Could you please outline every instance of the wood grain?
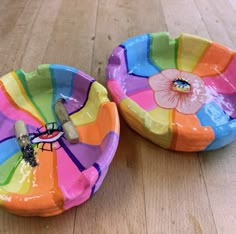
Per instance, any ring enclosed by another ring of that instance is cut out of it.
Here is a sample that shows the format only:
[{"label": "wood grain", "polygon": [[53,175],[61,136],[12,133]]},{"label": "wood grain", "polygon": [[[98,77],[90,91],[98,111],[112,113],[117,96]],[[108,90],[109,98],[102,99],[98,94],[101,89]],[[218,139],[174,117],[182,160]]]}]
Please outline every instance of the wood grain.
[{"label": "wood grain", "polygon": [[143,189],[142,168],[141,151],[140,146],[136,143],[141,141],[141,138],[135,134],[121,119],[121,138],[117,152],[108,172],[108,174],[101,188],[90,201],[77,209],[75,232],[76,234],[83,233],[120,233],[124,234],[133,233],[141,234],[146,232],[145,202]]},{"label": "wood grain", "polygon": [[[236,153],[235,155],[236,144],[234,143],[229,146],[214,152],[202,153],[200,155],[202,169],[209,199],[217,230],[218,233],[236,233],[236,169],[234,166],[236,162]],[[204,21],[212,40],[216,40],[221,43],[235,50],[236,48],[236,34],[233,28],[236,24],[236,1],[225,1],[219,0],[216,5],[215,2],[210,0],[206,2],[201,0],[195,2],[196,3]],[[211,17],[207,16],[211,15]]]},{"label": "wood grain", "polygon": [[[90,233],[151,233],[216,234],[236,234],[236,143],[213,152],[197,154],[178,153],[164,150],[144,139],[129,128],[121,117],[121,138],[117,152],[102,186],[99,190],[89,201],[58,216],[47,218],[25,218],[12,215],[0,209],[0,234],[63,233],[69,234]],[[138,0],[50,0],[1,0],[0,9],[0,76],[14,69],[21,68],[26,71],[33,71],[40,63],[60,63],[77,67],[92,76],[105,85],[105,69],[108,58],[113,48],[129,37],[148,32],[168,31],[171,36],[177,36],[182,32],[191,33],[215,40],[236,50],[236,0],[150,0],[146,1]]]},{"label": "wood grain", "polygon": [[[146,202],[147,217],[148,233],[216,233],[216,229],[203,178],[199,161],[197,154],[171,152],[163,150],[152,144],[146,141],[142,141],[142,148],[144,187]],[[190,0],[181,0],[177,1],[171,0],[162,0],[161,2],[164,16],[168,31],[173,36],[177,36],[182,32],[193,34],[209,38],[209,36],[204,24],[201,20],[201,16],[197,9],[194,1]]]},{"label": "wood grain", "polygon": [[112,49],[128,38],[136,35],[148,32],[166,31],[165,23],[159,2],[155,0],[149,0],[149,4],[141,0],[132,1],[126,0],[118,0],[114,1],[108,0],[101,0],[99,6],[95,39],[94,53],[92,67],[91,75],[104,85],[105,83],[105,69],[107,62],[107,60],[112,51]]}]

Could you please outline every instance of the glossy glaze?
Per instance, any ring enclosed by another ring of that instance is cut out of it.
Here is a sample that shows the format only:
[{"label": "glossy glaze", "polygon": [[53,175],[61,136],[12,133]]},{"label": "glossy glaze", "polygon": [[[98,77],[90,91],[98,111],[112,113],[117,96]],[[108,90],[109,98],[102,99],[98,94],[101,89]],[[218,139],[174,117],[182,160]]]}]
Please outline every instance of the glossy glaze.
[{"label": "glossy glaze", "polygon": [[[87,200],[100,186],[106,174],[117,147],[119,136],[119,120],[116,105],[108,100],[106,89],[87,75],[77,69],[61,65],[40,65],[36,71],[27,74],[20,70],[14,71],[0,78],[0,94],[1,98],[0,109],[0,205],[5,207],[9,211],[19,215],[30,216],[49,216],[58,214]],[[15,121],[20,119],[26,123],[35,153],[35,158],[39,164],[32,168],[22,157],[22,153],[15,137],[13,126]],[[66,100],[65,107],[79,134],[79,143],[71,144],[65,139],[63,131],[55,115],[54,106],[55,102],[59,97]]]},{"label": "glossy glaze", "polygon": [[130,126],[142,135],[157,144],[167,149],[182,151],[198,151],[211,150],[219,148],[229,144],[236,139],[236,53],[220,44],[193,35],[183,34],[176,38],[170,38],[167,32],[140,35],[127,40],[113,50],[107,68],[107,86],[114,100],[118,105],[121,112]]}]

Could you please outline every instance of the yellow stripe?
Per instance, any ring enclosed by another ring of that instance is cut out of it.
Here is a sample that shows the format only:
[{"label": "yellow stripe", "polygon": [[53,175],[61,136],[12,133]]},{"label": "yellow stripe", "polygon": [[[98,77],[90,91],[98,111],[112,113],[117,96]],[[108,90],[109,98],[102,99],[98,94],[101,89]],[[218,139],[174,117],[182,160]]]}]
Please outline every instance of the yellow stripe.
[{"label": "yellow stripe", "polygon": [[177,59],[178,69],[190,72],[194,69],[200,59],[203,55],[208,46],[212,43],[208,40],[203,38],[191,35],[185,34],[181,34],[179,38],[178,39],[178,57]]},{"label": "yellow stripe", "polygon": [[95,121],[97,117],[101,103],[108,102],[109,100],[107,97],[107,92],[105,88],[97,82],[94,82],[92,85],[90,90],[88,99],[86,104],[83,109],[77,112],[70,116],[72,120],[75,125],[82,125]]},{"label": "yellow stripe", "polygon": [[172,116],[172,110],[165,110],[161,108],[158,108],[149,112],[145,111],[129,98],[126,98],[121,101],[120,106],[122,113],[128,124],[140,134],[155,143],[165,148],[169,148],[171,142],[172,136],[170,116]]},{"label": "yellow stripe", "polygon": [[12,72],[2,77],[1,79],[8,93],[17,105],[23,109],[29,112],[43,122],[43,120],[36,109],[35,108],[26,94],[22,85],[18,79],[17,74],[16,76],[15,72]]},{"label": "yellow stripe", "polygon": [[9,184],[5,185],[0,187],[0,194],[13,193],[24,194],[28,192],[30,187],[32,174],[32,167],[28,164],[25,163],[24,160],[22,160],[16,170]]}]

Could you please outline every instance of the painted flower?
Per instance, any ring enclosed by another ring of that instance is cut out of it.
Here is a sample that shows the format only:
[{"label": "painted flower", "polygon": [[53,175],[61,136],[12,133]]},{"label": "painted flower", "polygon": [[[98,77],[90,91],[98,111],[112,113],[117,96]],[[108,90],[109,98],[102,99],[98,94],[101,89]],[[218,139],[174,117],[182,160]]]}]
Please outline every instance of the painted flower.
[{"label": "painted flower", "polygon": [[187,72],[181,71],[174,69],[167,69],[159,73],[150,77],[149,79],[149,83],[151,87],[155,93],[155,100],[158,105],[162,107],[167,109],[176,108],[180,112],[185,114],[189,114],[196,113],[206,101],[205,86],[204,82],[197,75]]},{"label": "painted flower", "polygon": [[211,150],[219,148],[230,143],[236,139],[236,52],[229,49],[215,42],[189,34],[182,34],[176,38],[170,38],[168,33],[162,32],[160,33],[145,34],[130,38],[114,49],[112,54],[109,59],[109,63],[107,69],[107,86],[113,98],[118,105],[125,118],[131,127],[145,137],[164,148],[183,151],[194,151]]}]

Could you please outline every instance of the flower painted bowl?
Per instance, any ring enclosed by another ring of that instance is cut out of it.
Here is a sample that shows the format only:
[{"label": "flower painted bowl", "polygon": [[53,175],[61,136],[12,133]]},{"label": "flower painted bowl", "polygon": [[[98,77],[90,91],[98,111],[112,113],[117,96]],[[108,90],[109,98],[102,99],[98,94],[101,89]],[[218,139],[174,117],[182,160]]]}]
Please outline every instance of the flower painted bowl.
[{"label": "flower painted bowl", "polygon": [[[119,134],[119,120],[116,105],[108,100],[106,89],[93,79],[84,73],[72,67],[50,64],[52,65],[40,65],[37,70],[30,73],[25,73],[21,70],[14,71],[0,78],[0,94],[1,98],[0,107],[0,204],[9,211],[18,215],[29,216],[50,216],[58,214],[89,199],[92,194],[98,190],[108,170],[109,165],[115,153],[118,144]],[[75,144],[69,143],[64,136],[64,133],[55,115],[54,104],[58,98],[65,98],[65,107],[79,134],[79,143]],[[33,147],[38,165],[33,168],[22,156],[22,152],[16,139],[13,127],[16,120],[21,120],[25,122],[29,133],[29,137]]]},{"label": "flower painted bowl", "polygon": [[224,146],[233,142],[236,138],[236,53],[220,44],[193,35],[183,34],[176,38],[170,38],[168,33],[163,32],[137,36],[127,40],[113,50],[107,68],[107,85],[113,99],[117,104],[123,116],[129,125],[141,135],[162,147],[167,149],[192,152],[200,151],[213,150]]}]

